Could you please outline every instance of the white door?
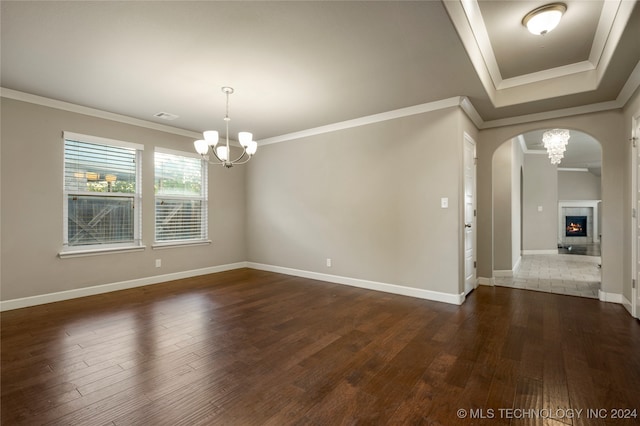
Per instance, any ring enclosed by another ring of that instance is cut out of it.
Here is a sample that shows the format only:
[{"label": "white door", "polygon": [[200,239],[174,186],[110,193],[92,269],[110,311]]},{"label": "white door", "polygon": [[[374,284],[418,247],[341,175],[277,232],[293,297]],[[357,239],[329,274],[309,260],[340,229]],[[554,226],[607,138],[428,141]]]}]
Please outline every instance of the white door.
[{"label": "white door", "polygon": [[475,231],[476,223],[475,193],[476,191],[476,170],[475,157],[476,149],[475,142],[470,136],[465,133],[464,136],[464,246],[465,278],[465,295],[469,294],[477,285],[476,263],[475,258],[476,235]]},{"label": "white door", "polygon": [[634,145],[634,173],[635,177],[634,182],[634,196],[635,202],[634,206],[635,210],[634,219],[635,233],[635,277],[635,281],[632,290],[632,315],[637,318],[640,318],[640,295],[638,289],[640,282],[640,195],[640,115],[634,121],[633,143]]}]

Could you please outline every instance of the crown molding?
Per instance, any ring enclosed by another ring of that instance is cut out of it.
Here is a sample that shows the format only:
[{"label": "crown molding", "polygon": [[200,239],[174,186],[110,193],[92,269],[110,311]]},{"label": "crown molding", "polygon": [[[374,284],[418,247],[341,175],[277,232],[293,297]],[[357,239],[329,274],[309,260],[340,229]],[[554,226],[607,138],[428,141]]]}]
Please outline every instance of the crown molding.
[{"label": "crown molding", "polygon": [[484,121],[471,102],[468,97],[465,96],[461,98],[460,105],[462,109],[479,130],[484,125]]},{"label": "crown molding", "polygon": [[178,135],[196,139],[201,138],[201,134],[191,131],[135,118],[88,107],[31,94],[1,87],[0,88],[0,97],[34,104],[57,109],[122,123]]},{"label": "crown molding", "polygon": [[322,126],[277,136],[260,140],[258,142],[260,146],[283,142],[322,134],[366,125],[390,120],[444,109],[448,108],[460,106],[465,98],[459,96],[417,105],[381,113],[366,116]]},{"label": "crown molding", "polygon": [[576,74],[585,73],[596,70],[596,67],[589,61],[583,61],[581,62],[575,63],[531,73],[510,78],[498,81],[497,88],[499,90],[515,88],[529,84],[533,84],[550,80],[557,79]]},{"label": "crown molding", "polygon": [[465,96],[454,97],[450,98],[363,117],[269,138],[258,141],[261,146],[335,131],[413,115],[447,108],[459,106],[479,130],[527,123],[532,122],[612,110],[623,108],[640,85],[640,61],[632,72],[615,100],[544,112],[488,121],[484,121],[473,105],[469,98]]},{"label": "crown molding", "polygon": [[494,120],[485,121],[477,128],[482,129],[501,127],[532,122],[578,115],[599,112],[624,108],[627,103],[640,86],[640,62],[638,62],[615,100],[580,106],[543,112],[539,113]]},{"label": "crown molding", "polygon": [[[403,108],[309,129],[264,139],[258,141],[260,145],[267,145],[286,141],[375,123],[424,113],[459,106],[467,113],[476,126],[482,125],[482,119],[469,100],[465,97],[459,96]],[[10,89],[0,87],[0,97],[21,101],[43,106],[133,125],[197,139],[202,137],[200,133],[134,118],[127,116],[31,94]]]},{"label": "crown molding", "polygon": [[508,126],[552,119],[604,111],[616,109],[620,109],[621,107],[617,101],[611,101],[607,102],[604,102],[582,106],[555,110],[532,114],[488,121],[484,122],[480,129],[484,129]]},{"label": "crown molding", "polygon": [[546,155],[548,154],[546,150],[545,149],[541,150],[533,150],[529,148],[526,144],[526,142],[523,135],[521,134],[516,137],[516,138],[520,145],[523,154],[528,155]]},{"label": "crown molding", "polygon": [[627,104],[635,92],[640,86],[640,60],[634,68],[632,72],[615,100],[623,107]]}]

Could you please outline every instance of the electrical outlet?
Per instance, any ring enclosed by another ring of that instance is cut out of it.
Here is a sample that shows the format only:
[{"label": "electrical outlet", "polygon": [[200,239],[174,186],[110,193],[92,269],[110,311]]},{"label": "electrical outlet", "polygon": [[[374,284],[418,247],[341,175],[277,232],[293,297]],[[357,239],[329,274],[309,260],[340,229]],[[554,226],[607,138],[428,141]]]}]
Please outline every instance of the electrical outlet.
[{"label": "electrical outlet", "polygon": [[155,266],[156,268],[160,268],[161,266],[161,259],[156,259],[155,262]]},{"label": "electrical outlet", "polygon": [[326,261],[326,265],[327,267],[331,267],[332,266],[332,262],[331,258],[327,258]]}]

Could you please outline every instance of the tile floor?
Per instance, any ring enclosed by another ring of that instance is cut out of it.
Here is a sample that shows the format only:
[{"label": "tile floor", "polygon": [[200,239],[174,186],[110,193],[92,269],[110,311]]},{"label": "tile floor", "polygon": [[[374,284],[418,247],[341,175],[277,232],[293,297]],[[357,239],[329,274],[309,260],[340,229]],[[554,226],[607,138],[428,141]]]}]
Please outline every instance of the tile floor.
[{"label": "tile floor", "polygon": [[592,298],[598,298],[598,291],[601,281],[601,272],[599,266],[602,259],[598,256],[588,256],[561,254],[551,255],[526,255],[522,257],[519,269],[513,277],[495,277],[495,285],[502,286]]}]

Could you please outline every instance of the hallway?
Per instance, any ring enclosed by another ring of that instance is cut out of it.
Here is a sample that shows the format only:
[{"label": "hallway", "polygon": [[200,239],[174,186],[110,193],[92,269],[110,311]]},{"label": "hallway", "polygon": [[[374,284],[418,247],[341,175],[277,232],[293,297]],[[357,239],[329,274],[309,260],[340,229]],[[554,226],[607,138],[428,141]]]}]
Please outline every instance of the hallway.
[{"label": "hallway", "polygon": [[599,265],[601,261],[600,256],[589,256],[562,254],[551,255],[522,255],[520,266],[513,277],[495,277],[495,285],[507,287],[593,298],[598,298],[598,292],[601,282],[601,273]]}]

